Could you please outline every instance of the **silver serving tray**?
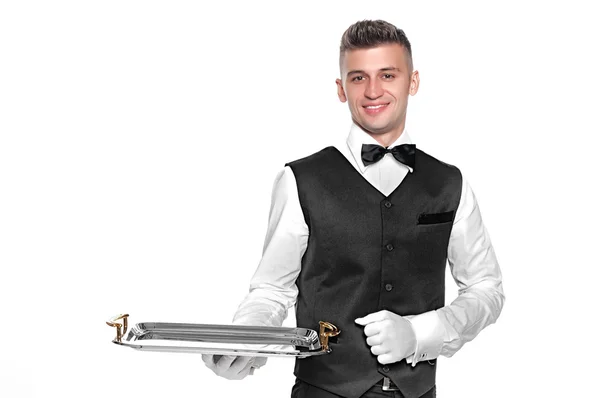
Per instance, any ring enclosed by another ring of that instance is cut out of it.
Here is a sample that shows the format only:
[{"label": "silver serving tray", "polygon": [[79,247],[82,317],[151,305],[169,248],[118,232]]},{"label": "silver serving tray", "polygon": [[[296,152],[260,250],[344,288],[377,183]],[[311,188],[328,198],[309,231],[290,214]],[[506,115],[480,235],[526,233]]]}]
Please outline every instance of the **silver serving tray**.
[{"label": "silver serving tray", "polygon": [[[304,328],[266,327],[252,326],[153,322],[139,323],[134,325],[127,334],[128,314],[122,314],[112,318],[105,323],[117,329],[117,334],[112,343],[144,351],[201,353],[205,354],[264,357],[286,357],[303,358],[331,353],[328,341],[329,337],[337,336],[340,332],[336,326],[328,322],[321,321],[319,333],[313,330]],[[274,349],[268,345],[287,346],[289,349]],[[243,348],[235,346],[243,345]]]}]

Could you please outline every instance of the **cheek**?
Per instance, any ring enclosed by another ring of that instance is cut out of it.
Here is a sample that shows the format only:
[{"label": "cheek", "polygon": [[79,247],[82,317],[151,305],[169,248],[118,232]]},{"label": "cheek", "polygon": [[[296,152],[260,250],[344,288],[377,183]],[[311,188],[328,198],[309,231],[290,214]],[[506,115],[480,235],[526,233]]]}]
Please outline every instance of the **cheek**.
[{"label": "cheek", "polygon": [[391,82],[386,86],[385,87],[386,91],[390,94],[397,98],[401,98],[404,96],[408,95],[410,88],[410,86],[408,82],[401,80],[396,80],[398,81]]},{"label": "cheek", "polygon": [[353,102],[357,102],[363,95],[363,91],[360,86],[348,86],[346,90],[346,95],[348,100]]}]

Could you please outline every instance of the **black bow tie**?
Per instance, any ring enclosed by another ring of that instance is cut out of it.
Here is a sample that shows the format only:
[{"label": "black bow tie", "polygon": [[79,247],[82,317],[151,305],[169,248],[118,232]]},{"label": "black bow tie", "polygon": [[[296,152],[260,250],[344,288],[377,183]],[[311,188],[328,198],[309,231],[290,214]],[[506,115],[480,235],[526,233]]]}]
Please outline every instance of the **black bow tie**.
[{"label": "black bow tie", "polygon": [[415,144],[404,144],[396,146],[391,149],[385,148],[383,146],[371,144],[363,144],[362,146],[361,155],[363,163],[366,166],[370,164],[375,163],[382,159],[386,153],[392,153],[395,159],[404,164],[414,169],[416,146]]}]

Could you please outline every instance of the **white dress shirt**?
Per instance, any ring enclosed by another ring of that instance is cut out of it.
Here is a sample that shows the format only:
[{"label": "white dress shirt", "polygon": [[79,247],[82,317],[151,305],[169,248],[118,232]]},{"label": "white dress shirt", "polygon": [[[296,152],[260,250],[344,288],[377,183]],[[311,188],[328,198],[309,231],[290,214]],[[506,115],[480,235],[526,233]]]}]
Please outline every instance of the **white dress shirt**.
[{"label": "white dress shirt", "polygon": [[[434,311],[408,316],[416,335],[417,345],[415,353],[405,359],[414,366],[417,362],[436,358],[440,355],[450,357],[488,325],[494,323],[500,314],[504,301],[501,273],[488,233],[483,223],[474,194],[463,175],[461,196],[450,236],[448,248],[448,261],[453,277],[459,288],[459,295],[452,303]],[[295,282],[300,272],[302,257],[307,247],[309,231],[300,206],[295,177],[290,167],[285,167],[278,174],[274,182],[268,226],[262,258],[250,283],[249,293],[241,303],[233,319],[234,324],[281,326],[288,313],[288,309],[295,304],[298,292]],[[364,166],[361,157],[362,144],[380,144],[354,123],[346,142],[336,147],[366,180],[387,197],[413,169],[395,160],[389,152],[377,163]],[[389,148],[411,142],[406,129]]]}]

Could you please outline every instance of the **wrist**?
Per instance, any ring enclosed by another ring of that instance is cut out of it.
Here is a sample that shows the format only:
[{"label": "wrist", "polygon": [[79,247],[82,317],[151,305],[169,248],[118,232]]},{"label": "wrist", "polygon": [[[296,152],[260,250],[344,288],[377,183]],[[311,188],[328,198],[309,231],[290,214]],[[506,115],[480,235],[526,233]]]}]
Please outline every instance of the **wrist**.
[{"label": "wrist", "polygon": [[408,319],[404,317],[403,318],[408,325],[407,327],[407,331],[409,335],[408,340],[407,338],[408,344],[407,343],[408,348],[408,352],[406,356],[404,357],[413,356],[417,350],[418,343],[417,342],[417,335],[414,327],[412,323],[409,319]]},{"label": "wrist", "polygon": [[417,315],[405,317],[410,321],[416,337],[416,346],[412,357],[408,357],[407,361],[415,366],[418,361],[433,360],[439,356],[443,343],[444,330],[442,326],[436,311],[431,311]]}]

